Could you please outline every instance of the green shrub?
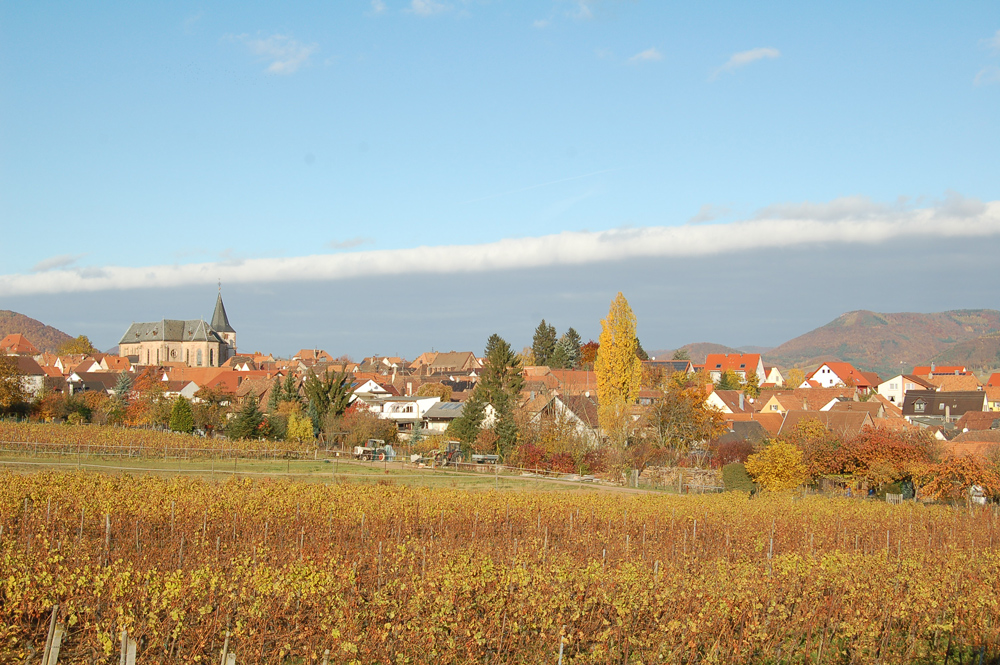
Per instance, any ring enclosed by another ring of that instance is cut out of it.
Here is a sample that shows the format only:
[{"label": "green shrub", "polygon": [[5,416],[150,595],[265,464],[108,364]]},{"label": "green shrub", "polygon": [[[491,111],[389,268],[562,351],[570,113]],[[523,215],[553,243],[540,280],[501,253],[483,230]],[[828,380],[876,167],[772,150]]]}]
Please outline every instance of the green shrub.
[{"label": "green shrub", "polygon": [[722,471],[722,478],[726,491],[741,491],[750,492],[754,490],[754,484],[748,473],[744,464],[736,462],[723,466]]}]

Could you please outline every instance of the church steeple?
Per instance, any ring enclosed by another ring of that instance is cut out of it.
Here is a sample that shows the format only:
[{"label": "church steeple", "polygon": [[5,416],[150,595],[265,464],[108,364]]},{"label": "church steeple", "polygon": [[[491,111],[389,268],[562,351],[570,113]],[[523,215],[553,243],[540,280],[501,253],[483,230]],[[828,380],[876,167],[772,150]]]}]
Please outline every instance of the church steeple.
[{"label": "church steeple", "polygon": [[217,333],[230,333],[235,334],[235,331],[230,324],[223,302],[220,289],[211,322],[211,326]]}]

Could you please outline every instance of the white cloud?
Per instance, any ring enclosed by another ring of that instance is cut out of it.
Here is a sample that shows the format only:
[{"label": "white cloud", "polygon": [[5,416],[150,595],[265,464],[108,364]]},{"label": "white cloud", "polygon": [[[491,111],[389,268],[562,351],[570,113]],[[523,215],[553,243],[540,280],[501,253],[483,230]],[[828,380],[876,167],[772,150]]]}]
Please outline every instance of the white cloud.
[{"label": "white cloud", "polygon": [[373,14],[382,14],[386,12],[387,8],[385,2],[382,0],[371,0],[371,6]]},{"label": "white cloud", "polygon": [[427,16],[443,12],[449,8],[447,5],[431,0],[412,0],[410,8],[408,11],[421,16]]},{"label": "white cloud", "polygon": [[544,29],[550,25],[550,20],[546,19],[539,19],[532,22],[532,26],[537,29]]},{"label": "white cloud", "polygon": [[973,83],[978,86],[1000,83],[1000,67],[993,65],[984,68],[979,71],[974,78]]},{"label": "white cloud", "polygon": [[247,34],[228,37],[232,40],[244,43],[252,53],[269,63],[266,72],[277,74],[291,74],[307,63],[312,54],[319,50],[319,46],[315,44],[306,44],[298,41],[286,35],[277,34],[264,38],[252,38]]},{"label": "white cloud", "polygon": [[32,272],[43,272],[56,269],[69,267],[85,255],[81,254],[73,255],[67,254],[50,257],[39,262],[32,268]]},{"label": "white cloud", "polygon": [[502,240],[486,244],[421,247],[397,250],[378,250],[284,258],[257,258],[182,265],[51,270],[32,274],[0,275],[0,296],[169,287],[210,284],[219,278],[228,283],[269,283],[346,279],[360,277],[468,273],[591,264],[627,259],[713,256],[765,249],[781,250],[808,245],[873,245],[907,239],[1000,237],[1000,201],[986,203],[950,193],[944,201],[929,207],[909,209],[901,205],[882,205],[857,196],[819,204],[807,203],[767,207],[752,219],[726,224],[707,224],[620,229],[598,232],[565,232],[547,236]]},{"label": "white cloud", "polygon": [[661,53],[654,47],[652,47],[636,54],[629,58],[629,62],[634,64],[638,63],[660,61],[663,57]]},{"label": "white cloud", "polygon": [[780,50],[769,47],[761,47],[735,53],[731,56],[727,62],[713,72],[712,79],[725,72],[730,72],[762,59],[771,59],[780,57]]}]

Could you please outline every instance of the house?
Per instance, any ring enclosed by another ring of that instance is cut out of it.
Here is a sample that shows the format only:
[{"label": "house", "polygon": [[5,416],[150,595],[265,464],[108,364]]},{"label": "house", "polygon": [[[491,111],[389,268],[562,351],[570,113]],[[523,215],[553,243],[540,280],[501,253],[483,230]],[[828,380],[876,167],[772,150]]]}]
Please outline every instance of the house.
[{"label": "house", "polygon": [[989,378],[986,383],[986,387],[995,387],[1000,388],[1000,373],[993,373]]},{"label": "house", "polygon": [[815,420],[845,440],[857,436],[865,426],[874,426],[874,421],[867,411],[800,411],[786,412],[779,434],[780,436],[794,432],[799,423],[811,420]]},{"label": "house", "polygon": [[329,353],[324,350],[318,349],[300,349],[292,358],[293,361],[301,361],[306,368],[311,366],[319,362],[333,362],[334,358]]},{"label": "house", "polygon": [[482,362],[471,352],[458,352],[452,351],[447,353],[441,352],[431,352],[422,354],[410,365],[410,369],[423,374],[434,374],[460,372],[461,373],[476,372],[482,368]]},{"label": "house", "polygon": [[784,386],[784,378],[777,366],[770,366],[764,365],[765,379],[761,386],[774,386],[779,388]]},{"label": "house", "polygon": [[983,386],[973,373],[952,375],[950,374],[934,374],[927,380],[931,383],[934,384],[939,392],[960,392],[967,391],[982,390]]},{"label": "house", "polygon": [[876,389],[877,393],[896,405],[900,407],[903,403],[903,398],[906,392],[912,390],[937,390],[937,385],[929,380],[914,374],[901,374],[887,380],[879,384]]},{"label": "house", "polygon": [[757,411],[754,407],[754,400],[746,398],[743,392],[738,390],[712,390],[707,396],[705,402],[707,406],[711,407],[724,414],[746,413]]},{"label": "house", "polygon": [[944,375],[945,374],[960,375],[972,373],[964,366],[936,366],[933,362],[928,366],[915,366],[911,374],[923,377],[928,378],[936,374]]},{"label": "house", "polygon": [[1000,411],[1000,386],[987,386],[984,391],[987,396],[987,410],[997,412],[995,411]]},{"label": "house", "polygon": [[538,395],[523,406],[523,410],[530,415],[531,421],[537,423],[547,419],[561,419],[572,426],[576,434],[595,446],[600,440],[600,431],[598,419],[598,402],[596,398],[588,395],[560,395],[552,393]]},{"label": "house", "polygon": [[933,418],[946,422],[956,419],[970,411],[986,411],[986,391],[948,392],[939,392],[935,390],[913,390],[906,393],[903,405],[903,416],[909,419],[919,417],[924,419]]},{"label": "house", "polygon": [[738,413],[726,416],[726,421],[732,430],[732,423],[752,421],[757,422],[765,429],[769,436],[777,436],[783,421],[783,414],[758,412],[752,412],[748,413]]},{"label": "house", "polygon": [[407,437],[415,426],[422,423],[426,414],[433,405],[440,402],[440,397],[396,396],[383,397],[359,395],[356,403],[361,404],[370,411],[377,414],[380,418],[390,420],[396,423],[399,432]]},{"label": "house", "polygon": [[647,361],[642,362],[643,367],[650,373],[656,372],[666,378],[670,377],[677,373],[689,374],[693,372],[693,364],[688,360],[658,360],[652,359]]},{"label": "house", "polygon": [[848,400],[835,402],[827,411],[832,412],[867,412],[873,420],[885,418],[885,408],[882,403],[876,400],[870,400],[866,402]]},{"label": "house", "polygon": [[118,381],[118,375],[113,373],[103,372],[77,372],[73,371],[65,380],[68,386],[70,396],[82,392],[96,391],[95,392],[101,391],[105,392],[109,395],[113,394]]},{"label": "house", "polygon": [[[423,419],[424,428],[434,433],[440,433],[446,431],[451,422],[462,415],[464,410],[464,403],[456,402],[439,402],[432,405],[425,413]],[[488,405],[486,406],[492,410],[492,406]]]},{"label": "house", "polygon": [[26,395],[33,398],[43,390],[47,373],[32,357],[24,355],[14,355],[5,360],[14,366],[20,375],[22,388]]},{"label": "house", "polygon": [[968,411],[959,418],[956,422],[957,430],[964,431],[995,430],[1000,429],[1000,414],[989,411]]},{"label": "house", "polygon": [[33,357],[41,355],[39,351],[26,337],[18,333],[6,335],[0,342],[0,355]]},{"label": "house", "polygon": [[760,354],[708,354],[704,366],[713,382],[718,382],[724,372],[729,371],[735,374],[744,383],[748,375],[754,372],[758,377],[759,385],[764,383],[767,377]]},{"label": "house", "polygon": [[774,391],[770,390],[762,393],[759,401],[764,402],[758,406],[762,412],[783,414],[789,411],[798,410],[827,411],[839,401],[849,400],[856,401],[858,391],[856,387],[841,386],[832,388],[815,387],[811,388],[797,388],[793,390]]},{"label": "house", "polygon": [[823,364],[807,376],[802,387],[813,387],[810,382],[814,382],[820,387],[829,388],[841,385],[845,386],[856,387],[862,395],[876,390],[881,381],[877,374],[860,371],[847,362],[828,362]]},{"label": "house", "polygon": [[732,443],[749,442],[753,444],[757,444],[769,438],[770,434],[767,430],[760,422],[756,421],[747,420],[745,421],[727,421],[727,431],[712,441],[712,445],[716,445]]}]

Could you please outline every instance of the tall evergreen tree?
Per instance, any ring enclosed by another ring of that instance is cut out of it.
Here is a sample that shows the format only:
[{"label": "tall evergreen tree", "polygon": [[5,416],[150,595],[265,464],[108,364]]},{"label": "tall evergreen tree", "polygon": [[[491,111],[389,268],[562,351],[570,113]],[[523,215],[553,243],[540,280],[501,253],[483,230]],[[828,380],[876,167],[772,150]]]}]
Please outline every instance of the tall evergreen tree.
[{"label": "tall evergreen tree", "polygon": [[554,368],[567,369],[571,369],[575,368],[580,364],[581,352],[581,339],[578,333],[573,328],[569,328],[566,333],[561,336],[556,344],[549,366]]},{"label": "tall evergreen tree", "polygon": [[543,318],[535,331],[533,338],[532,350],[535,358],[536,365],[548,365],[555,350],[557,338],[554,326],[548,325]]},{"label": "tall evergreen tree", "polygon": [[172,407],[169,424],[170,429],[177,432],[190,433],[194,427],[194,420],[192,408],[190,402],[183,396],[178,396],[175,400]]},{"label": "tall evergreen tree", "polygon": [[263,416],[258,407],[257,400],[251,396],[248,396],[241,407],[236,416],[230,423],[227,429],[227,433],[230,438],[237,439],[247,439],[259,436],[260,432],[260,427],[263,421]]},{"label": "tall evergreen tree", "polygon": [[448,431],[469,445],[476,440],[484,419],[486,404],[491,405],[497,414],[493,429],[498,436],[497,453],[503,456],[516,444],[517,428],[513,414],[517,395],[523,385],[522,367],[519,357],[505,340],[495,334],[489,338],[486,346],[482,374],[469,399],[464,404],[462,417],[455,419]]},{"label": "tall evergreen tree", "polygon": [[636,354],[640,361],[648,361],[649,357],[647,353],[643,348],[640,341],[636,337]]}]

